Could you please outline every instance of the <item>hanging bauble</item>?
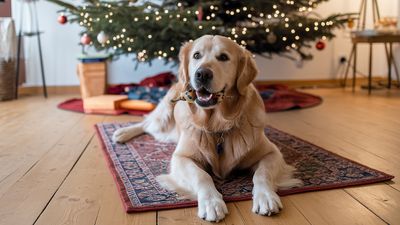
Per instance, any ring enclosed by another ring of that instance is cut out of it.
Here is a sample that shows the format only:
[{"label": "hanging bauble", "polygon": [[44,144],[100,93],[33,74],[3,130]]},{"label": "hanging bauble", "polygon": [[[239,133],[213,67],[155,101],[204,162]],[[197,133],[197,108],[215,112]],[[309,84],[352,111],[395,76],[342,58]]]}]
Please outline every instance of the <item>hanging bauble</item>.
[{"label": "hanging bauble", "polygon": [[272,32],[270,32],[267,36],[267,42],[270,44],[274,44],[277,40],[277,36]]},{"label": "hanging bauble", "polygon": [[354,19],[350,18],[349,18],[347,22],[348,29],[349,27],[351,30],[354,26]]},{"label": "hanging bauble", "polygon": [[200,21],[201,23],[203,16],[203,9],[201,5],[199,5],[197,12],[197,17],[198,21]]},{"label": "hanging bauble", "polygon": [[317,42],[315,46],[317,48],[315,49],[322,50],[326,47],[326,44],[321,40]]},{"label": "hanging bauble", "polygon": [[101,31],[97,36],[97,40],[100,44],[104,44],[109,40],[109,36],[103,31]]},{"label": "hanging bauble", "polygon": [[81,44],[85,45],[89,45],[91,42],[92,41],[89,35],[85,33],[85,34],[82,35],[81,40]]},{"label": "hanging bauble", "polygon": [[62,14],[57,18],[57,20],[60,24],[64,24],[68,22],[68,20],[66,16]]}]

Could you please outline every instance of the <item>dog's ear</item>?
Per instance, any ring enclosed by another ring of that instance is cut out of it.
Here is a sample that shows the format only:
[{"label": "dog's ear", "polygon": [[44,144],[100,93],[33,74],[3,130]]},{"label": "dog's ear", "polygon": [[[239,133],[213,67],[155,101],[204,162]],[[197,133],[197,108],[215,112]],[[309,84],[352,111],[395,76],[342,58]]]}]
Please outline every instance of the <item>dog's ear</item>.
[{"label": "dog's ear", "polygon": [[180,66],[179,67],[179,82],[181,82],[185,87],[187,83],[188,84],[190,78],[189,77],[188,67],[189,63],[189,58],[190,58],[189,54],[192,48],[193,43],[191,42],[187,42],[182,45],[182,46],[179,53]]},{"label": "dog's ear", "polygon": [[243,49],[243,51],[242,55],[239,60],[238,67],[237,72],[238,70],[236,85],[238,91],[240,95],[244,95],[248,86],[255,78],[258,73],[258,72],[255,61],[254,60],[251,53],[247,50]]}]

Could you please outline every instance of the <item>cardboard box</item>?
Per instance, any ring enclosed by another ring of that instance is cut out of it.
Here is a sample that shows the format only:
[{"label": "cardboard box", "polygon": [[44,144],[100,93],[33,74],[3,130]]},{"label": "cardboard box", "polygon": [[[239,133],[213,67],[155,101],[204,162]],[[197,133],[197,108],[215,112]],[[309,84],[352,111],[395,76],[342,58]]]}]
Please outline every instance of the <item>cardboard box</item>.
[{"label": "cardboard box", "polygon": [[81,95],[83,99],[94,96],[104,95],[106,91],[107,73],[106,62],[105,62],[85,63],[79,63],[77,71],[80,82]]},{"label": "cardboard box", "polygon": [[128,95],[102,95],[98,96],[90,97],[83,99],[83,104],[85,113],[102,112],[111,112],[116,111],[120,109],[120,103],[128,99]]}]

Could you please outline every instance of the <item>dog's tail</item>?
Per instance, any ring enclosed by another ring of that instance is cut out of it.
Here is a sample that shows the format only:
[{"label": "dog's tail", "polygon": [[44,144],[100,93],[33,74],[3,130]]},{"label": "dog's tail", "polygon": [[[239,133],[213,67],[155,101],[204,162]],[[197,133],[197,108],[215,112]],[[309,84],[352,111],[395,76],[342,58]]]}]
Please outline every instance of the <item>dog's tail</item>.
[{"label": "dog's tail", "polygon": [[196,198],[196,196],[191,192],[177,183],[169,174],[164,174],[166,175],[161,175],[156,178],[159,184],[164,188],[170,191],[173,191],[179,194],[179,198],[186,199],[191,199],[195,200]]},{"label": "dog's tail", "polygon": [[293,174],[296,169],[292,166],[286,164],[282,170],[281,175],[280,173],[279,179],[276,183],[276,185],[278,188],[279,189],[289,189],[295,187],[299,187],[303,186],[303,182],[299,179],[293,178]]}]

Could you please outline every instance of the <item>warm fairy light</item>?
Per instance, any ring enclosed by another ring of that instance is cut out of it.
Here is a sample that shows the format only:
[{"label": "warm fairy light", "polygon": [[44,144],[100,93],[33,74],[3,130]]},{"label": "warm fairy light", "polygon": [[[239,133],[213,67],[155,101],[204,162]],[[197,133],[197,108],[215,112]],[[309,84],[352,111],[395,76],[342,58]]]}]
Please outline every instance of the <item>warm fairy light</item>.
[{"label": "warm fairy light", "polygon": [[307,32],[311,31],[310,30],[310,28],[306,27],[305,30]]},{"label": "warm fairy light", "polygon": [[299,40],[300,38],[300,37],[296,35],[295,38],[295,40]]},{"label": "warm fairy light", "polygon": [[148,36],[148,39],[151,39],[152,37],[152,35],[150,33]]},{"label": "warm fairy light", "polygon": [[285,41],[288,39],[286,37],[282,37],[282,40]]}]

